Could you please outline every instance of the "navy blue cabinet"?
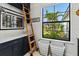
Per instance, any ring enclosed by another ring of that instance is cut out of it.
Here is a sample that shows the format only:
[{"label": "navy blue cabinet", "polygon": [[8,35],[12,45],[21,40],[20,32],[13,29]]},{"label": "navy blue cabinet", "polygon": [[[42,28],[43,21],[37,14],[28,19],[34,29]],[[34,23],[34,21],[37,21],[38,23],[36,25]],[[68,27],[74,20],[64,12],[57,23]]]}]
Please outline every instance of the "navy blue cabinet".
[{"label": "navy blue cabinet", "polygon": [[2,44],[0,44],[0,56],[21,56],[28,52],[29,50],[29,45],[27,37],[21,37],[23,38],[19,38],[12,41],[6,42]]},{"label": "navy blue cabinet", "polygon": [[5,46],[7,47],[0,48],[0,56],[12,56],[12,47],[10,46]]},{"label": "navy blue cabinet", "polygon": [[[29,48],[29,42],[27,42],[28,40],[25,40],[25,39],[29,39],[27,37],[22,38],[24,39],[23,41],[23,51],[24,51],[24,53],[27,52],[31,49]],[[27,42],[27,43],[26,42]],[[27,48],[28,47],[28,48]]]},{"label": "navy blue cabinet", "polygon": [[23,47],[23,41],[24,40],[20,39],[13,42],[13,55],[17,56],[18,54],[18,56],[22,55]]}]

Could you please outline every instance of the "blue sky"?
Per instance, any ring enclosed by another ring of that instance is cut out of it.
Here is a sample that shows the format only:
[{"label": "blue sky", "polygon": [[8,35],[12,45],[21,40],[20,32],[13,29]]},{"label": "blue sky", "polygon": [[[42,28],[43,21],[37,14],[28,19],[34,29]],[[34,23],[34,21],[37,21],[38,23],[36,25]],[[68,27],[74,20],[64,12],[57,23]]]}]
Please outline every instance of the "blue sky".
[{"label": "blue sky", "polygon": [[[69,5],[69,3],[59,3],[55,5],[55,12],[60,11],[61,12],[65,12]],[[43,9],[44,12],[42,13],[46,14],[46,10],[48,10],[48,12],[54,12],[54,5],[49,6],[44,8]]]},{"label": "blue sky", "polygon": [[[69,5],[69,3],[59,3],[55,5],[55,12],[59,11],[60,12],[65,12],[67,9]],[[43,8],[43,15],[47,14],[46,13],[46,11],[47,9],[50,14],[50,12],[54,12],[54,5],[51,5],[51,6]],[[59,17],[58,18],[59,22],[62,18],[62,16],[61,16]]]}]

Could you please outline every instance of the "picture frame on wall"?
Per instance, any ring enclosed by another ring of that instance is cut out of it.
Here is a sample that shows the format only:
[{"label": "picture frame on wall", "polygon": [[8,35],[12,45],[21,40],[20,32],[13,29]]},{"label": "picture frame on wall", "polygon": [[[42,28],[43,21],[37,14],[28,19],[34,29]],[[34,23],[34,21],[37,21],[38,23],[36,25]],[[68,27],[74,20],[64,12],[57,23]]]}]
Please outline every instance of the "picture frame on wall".
[{"label": "picture frame on wall", "polygon": [[35,17],[37,18],[32,18],[32,22],[40,22],[40,17]]}]

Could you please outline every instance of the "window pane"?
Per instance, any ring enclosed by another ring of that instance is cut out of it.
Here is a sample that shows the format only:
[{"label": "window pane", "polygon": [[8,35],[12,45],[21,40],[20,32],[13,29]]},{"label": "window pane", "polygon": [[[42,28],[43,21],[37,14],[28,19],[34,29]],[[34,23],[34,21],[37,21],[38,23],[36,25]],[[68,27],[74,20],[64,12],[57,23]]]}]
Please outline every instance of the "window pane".
[{"label": "window pane", "polygon": [[65,21],[69,21],[70,19],[70,15],[69,11],[68,11],[64,13],[62,20]]},{"label": "window pane", "polygon": [[69,11],[64,13],[59,13],[57,17],[55,19],[57,18],[56,22],[57,21],[69,21],[69,16],[70,18],[69,13]]},{"label": "window pane", "polygon": [[48,6],[50,7],[46,7],[42,9],[43,13],[43,17],[44,16],[48,13],[50,13],[54,12],[54,10],[53,6]]},{"label": "window pane", "polygon": [[[68,3],[57,4],[57,5],[55,5],[55,11],[54,10],[53,8],[54,8],[54,6],[52,6],[48,8],[43,8],[43,22],[52,22],[52,21],[69,21],[69,18],[70,16],[69,17],[70,13],[69,13],[69,4]],[[55,11],[57,11],[55,12]],[[62,7],[63,6],[63,7]]]},{"label": "window pane", "polygon": [[64,12],[69,11],[69,3],[59,3],[61,4],[56,4],[55,7],[55,12]]},{"label": "window pane", "polygon": [[[52,21],[69,21],[69,17],[71,17],[69,16],[69,12],[65,12],[65,13],[54,13],[54,15],[51,14],[50,16],[47,17],[47,18],[43,18],[43,22],[52,22]],[[51,17],[51,19],[48,18]],[[52,17],[51,16],[52,16]]]},{"label": "window pane", "polygon": [[55,21],[63,21],[63,17],[65,13],[58,13],[56,17],[55,15],[55,19],[58,19]]},{"label": "window pane", "polygon": [[43,28],[44,32],[43,30],[43,36],[46,38],[58,39],[67,40],[69,39],[69,23],[68,22],[65,22],[61,23],[44,23]]},{"label": "window pane", "polygon": [[54,6],[48,6],[50,7],[46,7],[42,9],[43,13],[42,11],[43,18],[43,22],[51,21],[52,19],[53,14],[54,16]]}]

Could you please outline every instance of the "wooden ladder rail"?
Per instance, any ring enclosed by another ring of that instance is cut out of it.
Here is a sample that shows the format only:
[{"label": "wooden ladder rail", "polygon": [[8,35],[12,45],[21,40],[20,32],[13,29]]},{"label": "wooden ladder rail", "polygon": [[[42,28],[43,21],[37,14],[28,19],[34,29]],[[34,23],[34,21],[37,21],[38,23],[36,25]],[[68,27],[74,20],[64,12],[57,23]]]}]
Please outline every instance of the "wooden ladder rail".
[{"label": "wooden ladder rail", "polygon": [[[24,19],[24,23],[26,27],[26,32],[28,36],[28,38],[30,49],[30,53],[31,57],[33,54],[33,50],[35,49],[36,51],[36,44],[35,40],[33,41],[31,43],[30,38],[28,31],[28,27],[26,19],[27,19],[26,16],[27,12],[26,14],[25,9],[29,10],[28,11],[30,10],[24,7],[24,4],[23,6],[23,11]],[[32,30],[32,36],[34,36],[34,32],[32,24],[32,19],[30,15],[30,13],[28,13],[30,17],[30,23]],[[32,48],[31,45],[33,42],[34,44],[34,48]],[[35,37],[33,38],[35,39]]]}]

